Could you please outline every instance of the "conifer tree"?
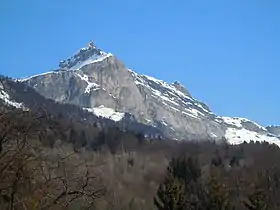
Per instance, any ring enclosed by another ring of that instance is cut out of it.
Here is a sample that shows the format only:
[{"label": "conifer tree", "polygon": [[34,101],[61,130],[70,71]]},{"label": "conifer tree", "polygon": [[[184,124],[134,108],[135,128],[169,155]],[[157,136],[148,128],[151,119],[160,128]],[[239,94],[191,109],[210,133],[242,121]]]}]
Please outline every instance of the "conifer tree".
[{"label": "conifer tree", "polygon": [[170,163],[167,169],[167,174],[163,183],[159,187],[157,193],[157,197],[154,199],[154,203],[158,210],[172,210],[183,209],[185,210],[190,209],[194,209],[198,210],[203,209],[202,198],[202,190],[201,184],[197,181],[201,175],[200,169],[195,161],[191,158],[186,159],[184,158],[173,158]]},{"label": "conifer tree", "polygon": [[70,143],[75,143],[78,139],[78,135],[77,131],[73,128],[70,130],[70,134],[69,139]]},{"label": "conifer tree", "polygon": [[225,185],[219,183],[216,177],[212,175],[211,174],[207,181],[206,186],[206,197],[207,197],[205,209],[210,210],[230,210],[234,209],[230,204],[229,198],[228,195],[228,191]]},{"label": "conifer tree", "polygon": [[159,187],[157,191],[157,195],[154,199],[154,203],[158,210],[184,210],[186,205],[186,201],[184,184],[181,183],[178,179],[174,177],[171,171],[172,170],[167,170],[167,176],[166,176],[164,181]]},{"label": "conifer tree", "polygon": [[174,157],[171,162],[169,167],[175,177],[184,182],[186,186],[192,181],[197,182],[197,181],[201,175],[200,169],[197,165],[196,161],[191,158],[190,156],[186,161],[186,159],[181,157],[176,159]]}]

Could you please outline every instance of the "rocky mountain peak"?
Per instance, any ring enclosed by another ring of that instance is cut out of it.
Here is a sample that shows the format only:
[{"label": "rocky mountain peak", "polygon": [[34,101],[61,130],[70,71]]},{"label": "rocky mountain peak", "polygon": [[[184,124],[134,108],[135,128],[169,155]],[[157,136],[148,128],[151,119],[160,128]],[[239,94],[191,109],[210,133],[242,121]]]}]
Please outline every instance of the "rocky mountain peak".
[{"label": "rocky mountain peak", "polygon": [[94,41],[90,41],[88,45],[90,48],[94,48],[95,46],[93,42]]},{"label": "rocky mountain peak", "polygon": [[96,45],[92,42],[94,41],[90,41],[87,46],[86,46],[82,48],[75,54],[69,58],[65,60],[62,60],[59,64],[59,68],[62,70],[76,70],[80,68],[84,63],[85,62],[93,62],[109,56],[110,54],[111,56],[110,52],[109,54],[96,47]]}]

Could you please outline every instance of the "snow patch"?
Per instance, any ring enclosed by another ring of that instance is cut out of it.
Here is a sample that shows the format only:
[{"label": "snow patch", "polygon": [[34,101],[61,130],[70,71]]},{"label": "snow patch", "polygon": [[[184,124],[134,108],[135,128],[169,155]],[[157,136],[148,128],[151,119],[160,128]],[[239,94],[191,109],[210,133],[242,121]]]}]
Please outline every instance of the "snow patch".
[{"label": "snow patch", "polygon": [[216,134],[212,133],[210,133],[210,136],[213,138],[217,138],[218,136]]},{"label": "snow patch", "polygon": [[82,74],[84,75],[81,75],[77,73],[76,75],[82,80],[86,82],[87,84],[87,86],[84,92],[85,93],[91,93],[89,92],[93,89],[91,88],[96,88],[93,90],[98,90],[100,86],[97,84],[93,82],[90,82],[89,79],[88,75]]},{"label": "snow patch", "polygon": [[110,53],[106,54],[103,54],[99,56],[100,55],[94,55],[83,61],[78,61],[75,65],[68,69],[71,70],[79,70],[83,67],[88,65],[91,64],[103,61],[104,60],[109,57],[114,56]]},{"label": "snow patch", "polygon": [[160,80],[150,76],[144,75],[140,75],[146,77],[147,79],[156,83],[164,83],[164,81]]},{"label": "snow patch", "polygon": [[241,121],[242,123],[242,120],[238,118],[226,117],[221,117],[222,120],[227,124],[235,126],[241,128],[242,126]]},{"label": "snow patch", "polygon": [[93,108],[83,108],[86,110],[93,113],[99,117],[102,117],[110,119],[114,121],[119,121],[123,119],[125,115],[125,113],[117,112],[114,110],[110,108],[104,107],[102,104],[101,106]]},{"label": "snow patch", "polygon": [[200,119],[198,117],[190,113],[184,112],[182,112],[182,114],[187,115],[193,118],[198,119]]},{"label": "snow patch", "polygon": [[194,115],[198,117],[203,116],[205,115],[196,109],[192,108],[191,108],[187,110],[189,111]]},{"label": "snow patch", "polygon": [[161,123],[162,125],[167,126],[169,125],[167,124],[169,123],[165,122],[165,118],[162,118]]},{"label": "snow patch", "polygon": [[226,124],[235,126],[239,128],[242,128],[242,123],[249,122],[253,124],[258,127],[258,128],[262,130],[267,131],[267,129],[256,123],[247,119],[248,118],[234,117],[217,117],[218,121],[216,120],[217,122],[221,122],[221,120],[226,123]]},{"label": "snow patch", "polygon": [[[176,108],[172,107],[169,107],[172,109],[178,112],[180,112],[180,110]],[[166,103],[165,105],[167,105]]]},{"label": "snow patch", "polygon": [[137,76],[143,77],[147,79],[152,82],[159,84],[163,87],[168,90],[170,94],[177,96],[183,97],[184,98],[188,98],[189,100],[193,100],[193,99],[184,93],[178,90],[177,89],[177,88],[161,80],[156,79],[150,76],[144,75],[139,75]]},{"label": "snow patch", "polygon": [[1,99],[8,105],[12,106],[16,108],[20,108],[23,109],[24,107],[22,103],[15,102],[11,100],[9,95],[3,90],[0,90],[0,99]]},{"label": "snow patch", "polygon": [[163,121],[161,122],[164,126],[168,126],[169,125],[165,122]]},{"label": "snow patch", "polygon": [[268,136],[264,134],[262,134],[242,128],[243,129],[232,128],[228,128],[226,131],[225,137],[230,144],[240,144],[244,142],[248,142],[252,141],[257,142],[267,142],[271,144],[273,143],[279,146],[280,146],[280,139],[276,137],[270,136]]},{"label": "snow patch", "polygon": [[196,107],[197,106],[203,110],[204,112],[209,113],[213,113],[211,112],[210,112],[201,105],[202,104],[196,103]]},{"label": "snow patch", "polygon": [[20,82],[24,82],[30,80],[30,79],[42,76],[53,74],[57,74],[60,72],[56,71],[51,71],[47,72],[35,75],[25,78],[20,79],[16,79],[16,81]]},{"label": "snow patch", "polygon": [[176,130],[172,127],[168,127],[173,131],[174,131]]},{"label": "snow patch", "polygon": [[179,106],[179,104],[169,98],[165,96],[159,91],[152,88],[149,89],[151,89],[153,94],[157,96],[161,99],[168,102],[173,104],[174,105]]}]

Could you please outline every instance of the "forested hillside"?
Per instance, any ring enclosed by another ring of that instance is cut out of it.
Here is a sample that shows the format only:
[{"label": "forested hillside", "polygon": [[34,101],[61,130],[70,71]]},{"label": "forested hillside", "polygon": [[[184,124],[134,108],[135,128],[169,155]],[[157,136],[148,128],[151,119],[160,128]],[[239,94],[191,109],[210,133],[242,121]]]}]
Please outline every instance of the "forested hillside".
[{"label": "forested hillside", "polygon": [[75,120],[59,114],[44,112],[24,111],[1,105],[0,118],[0,209],[82,209],[86,207],[93,209],[185,209],[279,209],[279,186],[280,168],[278,162],[280,155],[280,151],[277,146],[264,143],[249,143],[233,146],[225,143],[217,144],[206,140],[202,142],[180,142],[168,140],[145,139],[143,135],[126,132],[114,127],[106,128],[99,127],[94,123]]}]

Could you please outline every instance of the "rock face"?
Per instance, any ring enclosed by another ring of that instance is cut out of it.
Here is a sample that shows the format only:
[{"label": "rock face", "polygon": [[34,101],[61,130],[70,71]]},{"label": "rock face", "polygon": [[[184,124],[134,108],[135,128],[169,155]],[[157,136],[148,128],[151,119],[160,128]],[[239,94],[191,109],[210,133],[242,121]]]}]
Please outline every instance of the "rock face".
[{"label": "rock face", "polygon": [[280,137],[280,126],[267,126],[266,128],[270,133]]},{"label": "rock face", "polygon": [[128,113],[117,112],[113,109],[102,106],[93,108],[84,108],[70,104],[66,104],[58,103],[52,100],[47,99],[32,88],[23,83],[16,81],[6,77],[0,76],[0,115],[2,110],[13,109],[17,108],[26,111],[33,111],[39,114],[45,115],[47,113],[55,117],[68,119],[88,125],[98,126],[103,129],[109,129],[113,127],[130,132],[138,134],[145,134],[147,137],[160,139],[163,135],[162,131],[156,127],[137,122],[134,117]]},{"label": "rock face", "polygon": [[[153,126],[159,128],[165,135],[176,139],[195,140],[209,139],[210,138],[218,140],[225,138],[232,142],[244,140],[247,141],[253,140],[258,141],[256,135],[265,136],[259,140],[266,139],[268,132],[266,129],[246,119],[240,118],[231,118],[219,117],[212,113],[208,106],[192,97],[190,93],[178,82],[169,85],[165,82],[145,75],[140,75],[128,68],[112,54],[106,53],[99,49],[91,42],[88,46],[83,48],[76,54],[67,60],[61,61],[57,70],[21,80],[23,82],[27,84],[44,96],[58,102],[74,104],[86,109],[93,109],[101,106],[109,109],[114,110],[118,113],[129,113],[138,122]],[[246,133],[245,138],[242,137],[238,138],[241,131]],[[276,141],[280,140],[275,137],[268,137]]]}]

